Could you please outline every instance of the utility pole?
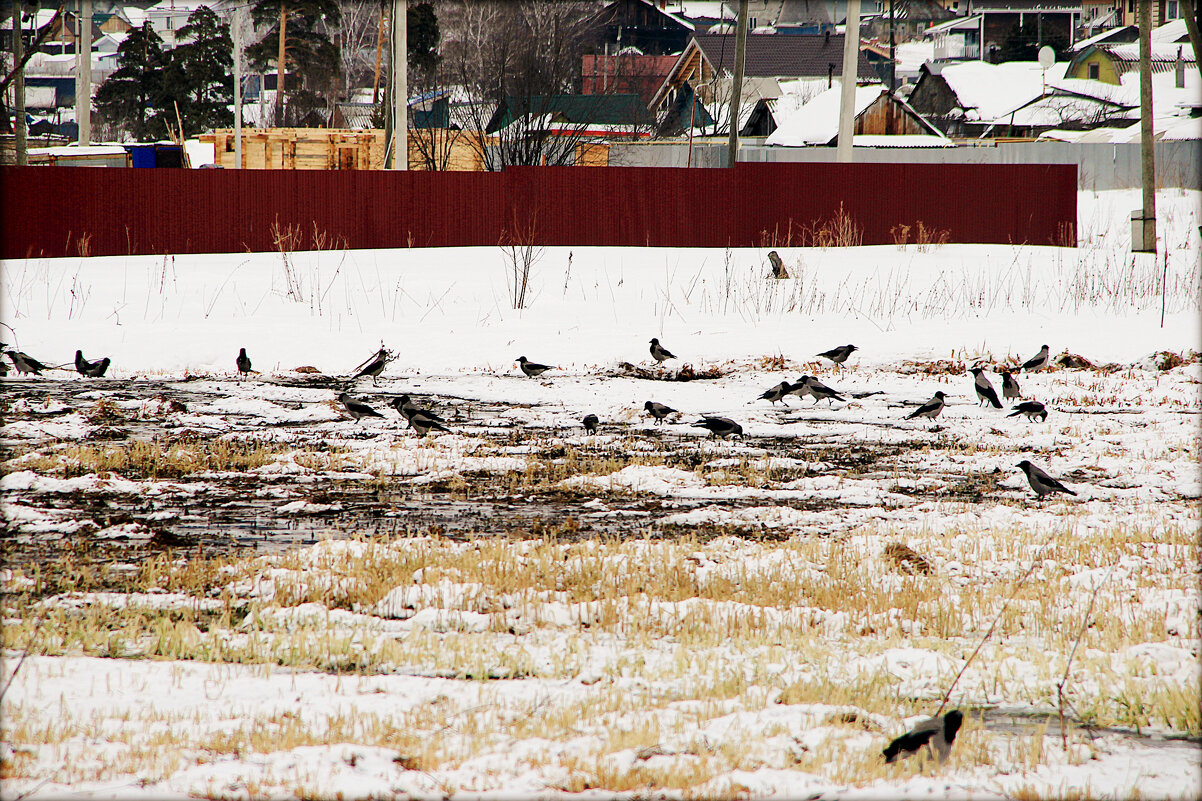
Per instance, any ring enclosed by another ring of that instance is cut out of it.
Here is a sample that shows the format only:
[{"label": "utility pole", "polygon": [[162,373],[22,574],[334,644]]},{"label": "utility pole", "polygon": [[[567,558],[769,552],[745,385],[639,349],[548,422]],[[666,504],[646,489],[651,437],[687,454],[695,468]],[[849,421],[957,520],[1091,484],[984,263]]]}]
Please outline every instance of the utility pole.
[{"label": "utility pole", "polygon": [[286,72],[286,41],[287,5],[281,2],[280,11],[278,47],[277,68],[277,86],[275,102],[275,128],[283,127],[284,119],[284,99]]},{"label": "utility pole", "polygon": [[1143,204],[1140,222],[1141,233],[1133,243],[1132,251],[1156,253],[1155,173],[1154,158],[1154,126],[1152,96],[1151,65],[1151,2],[1138,2],[1140,76],[1142,196]]},{"label": "utility pole", "polygon": [[[26,121],[24,71],[22,66],[17,71],[13,81],[14,93],[14,128],[17,166],[27,166]],[[21,1],[12,0],[12,48],[14,59],[14,66],[20,67],[23,57],[23,28],[21,20]]]},{"label": "utility pole", "polygon": [[845,26],[845,34],[839,122],[836,158],[838,162],[852,162],[855,107],[855,99],[858,71],[859,34],[860,22],[860,0],[848,0]]},{"label": "utility pole", "polygon": [[379,15],[378,23],[373,88],[372,104],[375,105],[379,103],[379,93],[382,47],[384,35],[384,20],[385,0],[380,0]]},{"label": "utility pole", "polygon": [[408,154],[407,115],[407,0],[393,0],[392,45],[393,77],[390,88],[393,100],[393,132],[394,150],[392,169],[397,170],[407,170]]},{"label": "utility pole", "polygon": [[93,7],[92,0],[82,0],[80,7],[79,32],[80,43],[79,48],[79,56],[76,63],[77,76],[76,91],[76,118],[78,129],[77,139],[80,146],[91,144],[90,112],[91,108],[91,64]]},{"label": "utility pole", "polygon": [[235,138],[234,169],[242,169],[242,110],[243,106],[242,87],[243,72],[242,55],[242,38],[247,6],[241,5],[234,10],[232,22],[233,65],[234,73],[234,119]]},{"label": "utility pole", "polygon": [[895,92],[897,87],[896,80],[895,34],[894,26],[895,22],[895,17],[894,0],[889,0],[889,41],[890,77],[889,88],[890,92]]},{"label": "utility pole", "polygon": [[729,109],[729,127],[727,167],[734,167],[737,161],[738,151],[738,127],[742,85],[743,81],[748,21],[748,0],[740,0],[739,10],[737,18],[736,43],[736,50],[731,98]]}]

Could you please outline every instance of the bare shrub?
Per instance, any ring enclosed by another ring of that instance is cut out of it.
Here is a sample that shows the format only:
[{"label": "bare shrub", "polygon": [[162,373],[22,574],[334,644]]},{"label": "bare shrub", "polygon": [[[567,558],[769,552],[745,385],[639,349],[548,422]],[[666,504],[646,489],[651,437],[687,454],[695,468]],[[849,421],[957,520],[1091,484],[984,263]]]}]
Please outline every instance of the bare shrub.
[{"label": "bare shrub", "polygon": [[532,213],[524,220],[520,219],[515,209],[511,225],[503,229],[498,243],[501,248],[507,263],[506,276],[510,302],[513,309],[519,310],[527,307],[530,279],[533,267],[541,258],[545,249],[538,244],[537,216]]}]

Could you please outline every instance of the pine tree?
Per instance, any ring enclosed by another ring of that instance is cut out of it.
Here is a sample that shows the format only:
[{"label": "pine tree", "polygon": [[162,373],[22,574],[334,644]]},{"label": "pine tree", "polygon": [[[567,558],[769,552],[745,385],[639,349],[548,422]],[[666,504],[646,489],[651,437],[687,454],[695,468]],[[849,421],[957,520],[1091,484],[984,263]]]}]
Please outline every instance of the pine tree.
[{"label": "pine tree", "polygon": [[[288,91],[291,113],[275,124],[280,125],[303,116],[303,112],[323,103],[323,97],[336,83],[339,64],[338,49],[323,32],[337,26],[342,17],[336,0],[258,0],[252,8],[252,18],[257,26],[268,26],[267,32],[262,39],[248,47],[246,52],[252,66],[262,72],[277,64],[281,10],[285,16],[285,69],[290,66],[301,80],[300,91]],[[287,88],[286,84],[276,89],[282,92]]]},{"label": "pine tree", "polygon": [[174,100],[178,103],[185,135],[189,136],[219,127],[227,127],[233,124],[233,114],[229,107],[233,103],[232,46],[229,24],[220,20],[214,12],[206,6],[200,6],[189,18],[187,24],[178,30],[177,35],[189,40],[172,51],[173,73],[179,74],[179,82],[175,84]]},{"label": "pine tree", "polygon": [[168,60],[163,50],[161,38],[155,33],[151,24],[147,21],[142,27],[133,29],[118,48],[118,67],[97,90],[95,102],[98,113],[106,122],[123,129],[138,141],[151,141],[164,137],[167,133],[162,108],[164,81]]}]

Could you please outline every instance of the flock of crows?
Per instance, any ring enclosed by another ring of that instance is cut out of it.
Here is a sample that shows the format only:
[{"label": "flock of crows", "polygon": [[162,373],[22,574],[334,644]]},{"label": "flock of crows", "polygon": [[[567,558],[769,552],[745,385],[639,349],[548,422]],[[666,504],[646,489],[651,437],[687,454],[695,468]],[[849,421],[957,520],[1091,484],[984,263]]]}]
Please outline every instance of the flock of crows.
[{"label": "flock of crows", "polygon": [[[803,374],[797,382],[784,381],[760,394],[759,399],[785,403],[788,396],[812,397],[816,405],[821,399],[832,403],[846,399],[813,376]],[[424,436],[431,430],[450,433],[445,420],[433,411],[418,407],[406,393],[389,402],[419,436]],[[1003,408],[1002,400],[1010,401],[1022,398],[1019,386],[1011,371],[1002,369],[1002,399],[980,367],[973,367],[974,387],[979,404],[988,404],[997,409]],[[1015,466],[1023,471],[1032,490],[1039,499],[1053,493],[1077,494],[1028,460],[1022,460]],[[708,429],[714,438],[743,437],[742,426],[728,417],[704,416],[689,425]],[[0,343],[0,352],[8,355],[18,373],[39,375],[51,368],[22,352]],[[374,384],[390,360],[391,353],[382,347],[376,354],[358,368],[351,380],[369,376]],[[337,398],[356,423],[366,417],[384,417],[369,405],[342,391]],[[942,413],[946,394],[937,390],[932,398],[907,415],[905,419],[935,419]],[[89,362],[78,349],[74,361],[77,372],[86,377],[102,377],[112,362],[108,357]],[[1043,402],[1030,400],[1017,403],[1007,417],[1024,416],[1031,422],[1047,420],[1048,412]],[[816,355],[840,367],[859,348],[848,343]],[[643,407],[657,425],[680,411],[649,399]],[[1044,344],[1039,352],[1020,366],[1023,372],[1038,372],[1050,364],[1049,348]],[[553,367],[533,362],[522,356],[517,361],[523,375],[535,379]],[[650,340],[650,354],[658,364],[677,357],[664,347],[656,337]],[[255,371],[244,347],[235,359],[239,378]],[[588,433],[595,434],[601,422],[594,413],[583,417],[582,424]],[[7,375],[7,366],[0,360],[0,376]]]}]

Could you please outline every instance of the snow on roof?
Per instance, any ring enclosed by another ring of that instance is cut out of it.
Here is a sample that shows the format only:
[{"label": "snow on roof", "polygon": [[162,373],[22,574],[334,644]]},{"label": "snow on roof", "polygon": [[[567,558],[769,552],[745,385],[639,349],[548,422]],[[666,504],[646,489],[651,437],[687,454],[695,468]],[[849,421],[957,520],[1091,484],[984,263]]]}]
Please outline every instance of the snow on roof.
[{"label": "snow on roof", "polygon": [[672,2],[665,10],[670,13],[677,14],[690,19],[734,19],[735,15],[722,0],[678,0],[678,2]]},{"label": "snow on roof", "polygon": [[[1044,74],[1038,63],[1018,61],[993,64],[977,60],[943,65],[940,74],[956,95],[968,120],[995,120],[1041,96],[1044,90]],[[1060,62],[1045,72],[1048,82],[1063,77],[1068,62]]]},{"label": "snow on roof", "polygon": [[1155,28],[1151,31],[1151,40],[1153,43],[1162,42],[1170,43],[1177,42],[1187,36],[1187,29],[1184,17],[1169,22]]},{"label": "snow on roof", "polygon": [[66,145],[43,148],[31,148],[27,151],[30,156],[39,155],[67,156],[74,155],[88,156],[101,155],[124,155],[127,151],[122,145],[92,145],[88,146]]},{"label": "snow on roof", "polygon": [[[1151,47],[1151,60],[1156,61],[1175,61],[1180,53],[1183,60],[1191,63],[1196,62],[1196,56],[1191,43],[1179,43],[1171,42],[1152,42]],[[1116,45],[1103,45],[1104,49],[1114,57],[1126,61],[1139,62],[1139,47],[1138,43]]]},{"label": "snow on roof", "polygon": [[1194,117],[1185,119],[1166,127],[1159,138],[1163,140],[1202,140],[1202,117]]},{"label": "snow on roof", "polygon": [[994,126],[1003,126],[1011,124],[1019,126],[1056,126],[1071,123],[1096,123],[1122,111],[1113,105],[1092,97],[1087,97],[1057,94],[1043,97],[993,121]]},{"label": "snow on roof", "polygon": [[[22,25],[27,31],[32,27],[35,29],[40,29],[50,22],[53,18],[55,14],[55,9],[51,8],[45,8],[43,9],[38,9],[34,14],[32,21],[26,20],[25,14],[22,14]],[[0,29],[7,30],[12,30],[12,24],[11,7],[4,10],[2,19],[0,17]]]},{"label": "snow on roof", "polygon": [[937,35],[953,31],[972,30],[978,30],[982,19],[979,14],[971,17],[956,18],[928,27],[923,33],[924,39],[931,39]]},{"label": "snow on roof", "polygon": [[202,142],[196,139],[184,140],[185,149],[187,153],[189,162],[194,169],[202,165],[215,163],[215,146],[213,142]]},{"label": "snow on roof", "polygon": [[898,72],[911,72],[916,73],[922,64],[934,60],[935,43],[930,40],[914,41],[902,43],[895,46],[895,55]]},{"label": "snow on roof", "polygon": [[955,143],[946,137],[931,135],[854,135],[853,140],[853,146],[878,148],[893,147],[956,147]]},{"label": "snow on roof", "polygon": [[[841,100],[841,86],[834,86],[817,95],[794,112],[777,121],[778,127],[766,140],[764,144],[782,146],[825,145],[838,134],[838,119]],[[882,84],[875,83],[857,87],[855,93],[854,114],[858,115],[866,109],[886,90]]]}]

